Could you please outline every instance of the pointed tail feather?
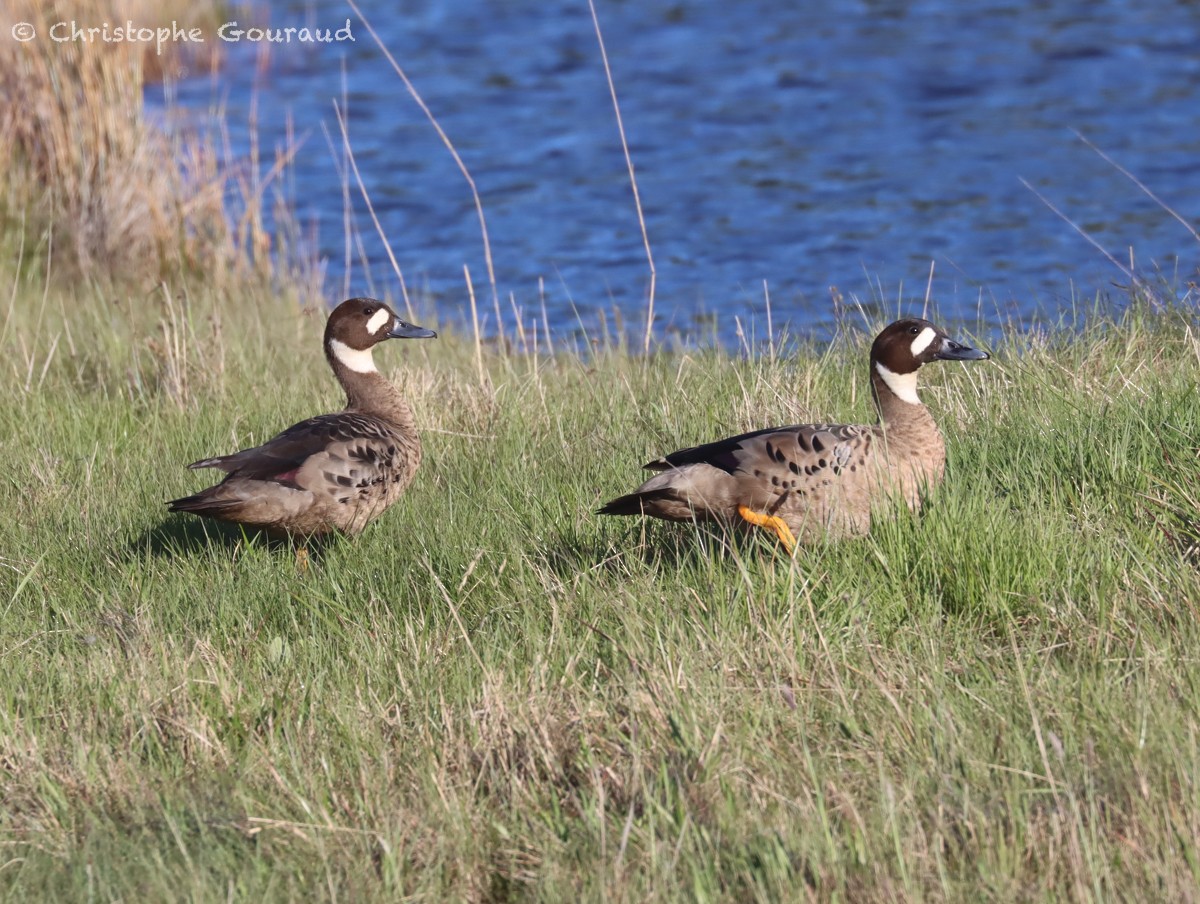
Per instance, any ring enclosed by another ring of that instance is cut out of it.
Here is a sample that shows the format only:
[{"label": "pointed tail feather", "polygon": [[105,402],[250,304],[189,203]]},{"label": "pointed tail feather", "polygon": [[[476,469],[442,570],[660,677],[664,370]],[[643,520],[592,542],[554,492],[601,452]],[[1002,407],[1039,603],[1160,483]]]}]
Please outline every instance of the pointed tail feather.
[{"label": "pointed tail feather", "polygon": [[166,502],[169,512],[181,512],[219,518],[223,518],[236,509],[242,504],[241,500],[233,498],[214,498],[207,490],[200,493]]},{"label": "pointed tail feather", "polygon": [[191,463],[186,467],[193,469],[218,468],[222,470],[229,471],[235,467],[236,463],[230,460],[236,458],[236,452],[235,455],[221,456],[204,459]]},{"label": "pointed tail feather", "polygon": [[633,516],[645,514],[655,515],[654,504],[664,499],[674,499],[677,495],[673,489],[659,489],[648,491],[639,491],[621,496],[608,502],[598,509],[596,513],[602,515]]}]

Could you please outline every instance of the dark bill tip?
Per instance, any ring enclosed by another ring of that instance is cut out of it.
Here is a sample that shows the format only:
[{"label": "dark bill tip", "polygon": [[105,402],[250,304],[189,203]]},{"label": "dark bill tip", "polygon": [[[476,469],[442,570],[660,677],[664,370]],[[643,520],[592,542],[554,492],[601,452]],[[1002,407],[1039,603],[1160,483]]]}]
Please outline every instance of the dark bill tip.
[{"label": "dark bill tip", "polygon": [[435,331],[401,321],[396,321],[395,325],[387,334],[389,338],[415,339],[432,338],[436,338],[437,334]]},{"label": "dark bill tip", "polygon": [[974,360],[984,360],[990,357],[986,352],[960,344],[948,339],[943,342],[942,347],[935,356],[937,359],[965,361]]}]

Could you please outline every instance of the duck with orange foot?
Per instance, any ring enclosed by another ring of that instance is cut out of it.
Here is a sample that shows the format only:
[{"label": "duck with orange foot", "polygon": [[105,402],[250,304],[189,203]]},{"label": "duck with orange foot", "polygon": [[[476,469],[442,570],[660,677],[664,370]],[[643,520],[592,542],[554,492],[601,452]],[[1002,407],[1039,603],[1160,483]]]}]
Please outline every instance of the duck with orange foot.
[{"label": "duck with orange foot", "polygon": [[799,545],[867,533],[873,519],[886,512],[889,501],[897,497],[916,511],[923,496],[943,479],[946,451],[941,431],[917,394],[917,371],[933,361],[975,361],[990,357],[984,352],[959,343],[926,319],[902,319],[880,331],[870,351],[870,381],[880,420],[874,425],[811,424],[769,428],[677,451],[644,466],[658,473],[632,493],[614,499],[598,510],[603,515],[645,515],[670,521],[721,522],[770,531],[790,554]]}]

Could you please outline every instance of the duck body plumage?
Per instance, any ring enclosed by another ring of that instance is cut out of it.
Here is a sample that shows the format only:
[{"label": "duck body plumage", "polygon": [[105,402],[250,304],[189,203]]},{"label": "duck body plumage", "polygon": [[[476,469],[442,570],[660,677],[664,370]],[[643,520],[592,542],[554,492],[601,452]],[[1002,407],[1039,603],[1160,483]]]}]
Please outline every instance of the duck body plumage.
[{"label": "duck body plumage", "polygon": [[[644,466],[658,473],[632,493],[614,499],[598,511],[608,515],[646,515],[672,521],[717,521],[773,527],[777,518],[797,542],[808,543],[866,533],[878,512],[900,501],[917,510],[925,493],[944,478],[946,444],[929,411],[915,395],[916,370],[932,359],[969,360],[987,358],[986,354],[955,343],[926,320],[902,320],[888,326],[874,341],[871,357],[871,382],[881,420],[875,425],[810,424],[768,428],[673,452]],[[792,541],[780,532],[785,545]]]},{"label": "duck body plumage", "polygon": [[277,536],[311,537],[334,532],[355,535],[397,500],[412,481],[422,458],[421,443],[409,408],[393,385],[375,370],[369,349],[384,338],[428,338],[435,333],[403,322],[374,299],[350,299],[331,314],[325,337],[326,357],[348,396],[345,411],[316,416],[295,424],[263,444],[228,455],[203,459],[188,466],[194,469],[215,468],[228,474],[220,483],[198,493],[168,503],[171,512],[185,512],[260,529]]},{"label": "duck body plumage", "polygon": [[228,475],[221,483],[201,493],[171,502],[171,510],[233,521],[273,533],[309,536],[336,531],[354,535],[395,502],[411,483],[421,460],[420,436],[374,416],[346,411],[311,418],[292,426],[263,445],[226,456],[207,459],[188,465],[192,469],[217,468]]},{"label": "duck body plumage", "polygon": [[613,500],[600,510],[602,514],[645,514],[671,521],[738,521],[738,506],[784,519],[800,543],[865,533],[869,529],[872,509],[898,494],[913,509],[919,505],[922,488],[940,482],[944,470],[945,444],[903,429],[888,431],[879,426],[810,424],[771,428],[679,451],[644,466],[659,473],[630,495]]}]

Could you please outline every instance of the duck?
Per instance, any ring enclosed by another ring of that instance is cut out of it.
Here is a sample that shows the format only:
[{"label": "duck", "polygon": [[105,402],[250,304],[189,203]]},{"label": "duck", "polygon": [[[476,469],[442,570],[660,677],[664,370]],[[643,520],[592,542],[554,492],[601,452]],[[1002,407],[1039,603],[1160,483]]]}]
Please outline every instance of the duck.
[{"label": "duck", "polygon": [[273,537],[311,538],[336,533],[355,536],[399,498],[412,481],[421,461],[422,448],[411,410],[395,386],[376,369],[372,349],[384,340],[435,338],[435,331],[403,321],[386,304],[373,298],[357,297],[341,302],[328,316],[323,339],[324,356],[347,398],[343,411],[319,415],[296,423],[263,444],[226,455],[201,459],[187,466],[191,469],[216,469],[227,474],[221,482],[195,494],[167,502],[169,510],[260,529]]},{"label": "duck", "polygon": [[946,456],[944,437],[916,391],[919,369],[935,361],[975,361],[987,359],[989,354],[953,340],[941,329],[925,319],[904,318],[887,325],[874,339],[870,353],[870,384],[879,419],[875,425],[809,424],[768,428],[680,450],[645,464],[644,469],[658,472],[635,491],[609,501],[597,511],[602,515],[623,516],[644,515],[675,522],[723,522],[748,530],[759,528],[773,532],[790,556],[799,544],[864,534],[896,495],[916,512],[924,495],[943,480]]}]

